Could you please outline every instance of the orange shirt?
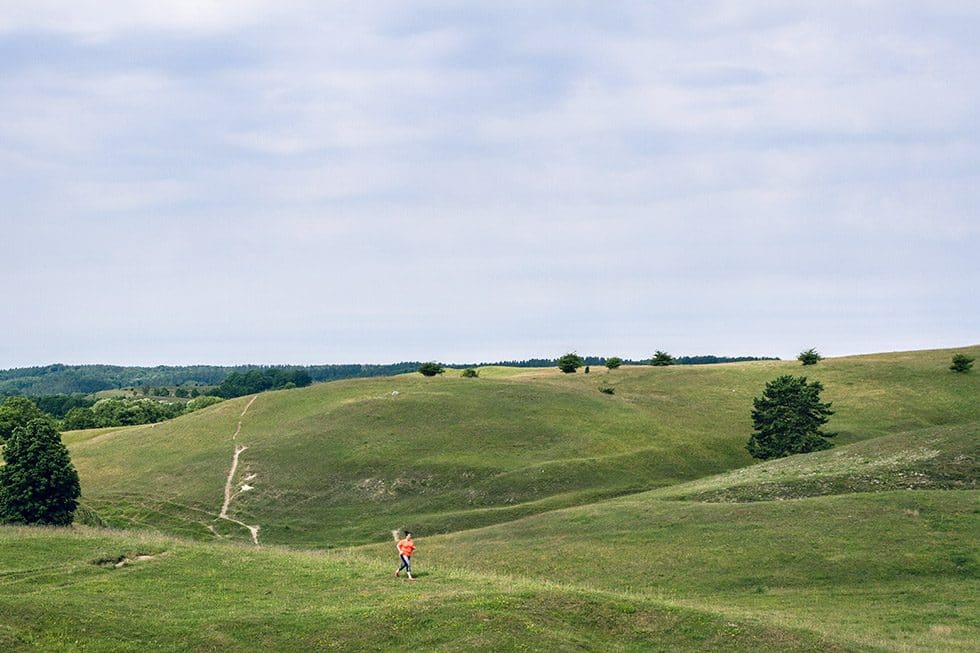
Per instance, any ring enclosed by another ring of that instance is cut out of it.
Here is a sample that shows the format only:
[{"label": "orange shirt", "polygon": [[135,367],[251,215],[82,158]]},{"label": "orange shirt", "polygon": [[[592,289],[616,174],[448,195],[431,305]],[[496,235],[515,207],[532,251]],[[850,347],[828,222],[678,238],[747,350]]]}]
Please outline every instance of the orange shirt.
[{"label": "orange shirt", "polygon": [[415,549],[415,545],[414,542],[406,538],[398,542],[397,545],[400,554],[410,557]]}]

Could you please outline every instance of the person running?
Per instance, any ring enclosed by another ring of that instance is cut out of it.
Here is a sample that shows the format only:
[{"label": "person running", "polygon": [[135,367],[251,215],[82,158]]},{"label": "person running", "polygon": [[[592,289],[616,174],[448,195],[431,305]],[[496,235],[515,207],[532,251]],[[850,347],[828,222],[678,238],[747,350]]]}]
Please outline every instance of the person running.
[{"label": "person running", "polygon": [[414,551],[415,547],[411,532],[406,530],[405,533],[405,538],[397,542],[397,547],[401,561],[401,564],[394,574],[397,578],[401,570],[405,568],[408,580],[414,580],[411,571],[411,557]]}]

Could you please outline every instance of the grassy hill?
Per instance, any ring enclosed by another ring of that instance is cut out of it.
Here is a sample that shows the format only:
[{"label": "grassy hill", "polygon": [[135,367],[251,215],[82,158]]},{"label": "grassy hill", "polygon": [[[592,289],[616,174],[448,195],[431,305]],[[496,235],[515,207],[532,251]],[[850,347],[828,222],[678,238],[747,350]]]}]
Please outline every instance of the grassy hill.
[{"label": "grassy hill", "polygon": [[[238,399],[166,423],[96,433],[65,434],[83,481],[85,506],[110,525],[147,527],[208,540],[216,529],[223,537],[248,541],[248,530],[217,518],[235,447],[245,445],[233,485],[255,488],[235,497],[230,510],[243,523],[260,525],[263,543],[329,547],[384,540],[391,529],[407,525],[430,534],[483,526],[553,509],[672,485],[751,465],[743,444],[751,431],[751,402],[770,378],[783,373],[804,373],[821,380],[837,411],[831,423],[840,444],[946,424],[980,421],[980,374],[958,375],[947,371],[949,352],[919,352],[826,361],[809,369],[790,362],[762,362],[696,367],[632,367],[567,376],[555,370],[486,370],[480,378],[402,376],[379,379],[344,381]],[[613,385],[615,396],[598,392],[599,385]]]},{"label": "grassy hill", "polygon": [[[549,369],[485,368],[479,378],[404,376],[332,383],[232,400],[164,424],[65,434],[82,479],[85,520],[143,533],[82,529],[73,533],[0,528],[0,609],[5,616],[0,642],[54,648],[122,650],[153,640],[159,649],[369,649],[394,648],[532,650],[976,650],[980,639],[978,620],[980,516],[976,458],[980,436],[980,374],[951,374],[949,350],[828,359],[813,367],[774,361],[693,367],[629,367],[568,376]],[[828,426],[838,432],[836,449],[756,465],[745,451],[752,400],[774,376],[789,373],[820,380],[837,413]],[[417,584],[394,581],[390,529],[409,526],[420,535]],[[91,561],[115,562],[124,555],[135,561],[118,569]],[[258,526],[259,547],[253,547],[247,526]],[[980,346],[958,350],[977,356]]]},{"label": "grassy hill", "polygon": [[662,601],[642,599],[619,593],[576,589],[533,580],[520,581],[459,571],[422,572],[417,583],[391,578],[391,566],[354,555],[329,558],[320,553],[198,543],[152,536],[82,529],[72,532],[8,527],[0,530],[3,566],[0,570],[0,646],[3,650],[96,651],[412,650],[663,651],[690,650],[745,651],[844,651],[831,640],[807,632],[730,618]]}]

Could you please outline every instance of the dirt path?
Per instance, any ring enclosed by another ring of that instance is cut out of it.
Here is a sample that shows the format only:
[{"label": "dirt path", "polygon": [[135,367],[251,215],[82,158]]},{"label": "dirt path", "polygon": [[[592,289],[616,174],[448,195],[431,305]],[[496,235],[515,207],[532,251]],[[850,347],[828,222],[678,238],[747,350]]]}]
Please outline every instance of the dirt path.
[{"label": "dirt path", "polygon": [[[259,545],[258,536],[260,526],[256,525],[252,526],[228,516],[228,512],[232,499],[247,488],[252,490],[251,486],[244,485],[239,491],[234,491],[234,479],[237,472],[240,455],[249,448],[245,445],[235,445],[231,466],[224,489],[224,500],[218,518],[237,524],[245,528],[250,532],[252,540],[255,545]],[[257,394],[248,403],[242,412],[232,440],[236,440],[241,431],[243,420],[248,410],[257,398]],[[247,480],[253,480],[255,475],[251,474]]]}]

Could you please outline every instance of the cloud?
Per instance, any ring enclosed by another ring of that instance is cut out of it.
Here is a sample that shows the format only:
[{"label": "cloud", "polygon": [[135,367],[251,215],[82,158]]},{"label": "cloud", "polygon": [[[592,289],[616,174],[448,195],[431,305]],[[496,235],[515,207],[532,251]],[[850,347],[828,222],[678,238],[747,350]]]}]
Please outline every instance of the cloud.
[{"label": "cloud", "polygon": [[[826,353],[846,353],[856,342],[884,350],[921,332],[923,346],[946,342],[978,322],[976,312],[951,307],[976,286],[978,124],[980,47],[965,26],[976,23],[978,10],[962,5],[899,6],[869,1],[856,7],[758,2],[596,5],[415,2],[411,3],[53,3],[7,3],[0,12],[0,217],[7,232],[0,254],[22,270],[7,307],[19,334],[39,334],[15,354],[35,363],[52,351],[112,351],[72,332],[104,332],[137,352],[133,329],[183,358],[248,360],[251,351],[291,352],[295,360],[432,358],[442,351],[467,359],[549,354],[541,349],[605,349],[605,335],[628,357],[668,346],[678,352],[788,354],[827,333]],[[112,286],[89,311],[84,296],[38,307],[68,280]],[[181,342],[164,331],[214,331]],[[45,333],[64,348],[44,349]],[[279,351],[266,340],[292,343]]]},{"label": "cloud", "polygon": [[134,32],[154,32],[177,31],[210,34],[234,31],[257,24],[275,14],[277,3],[260,0],[244,0],[228,3],[211,0],[172,0],[162,3],[151,0],[136,0],[124,2],[106,2],[102,0],[78,0],[68,3],[51,0],[36,0],[28,4],[15,1],[0,2],[0,33],[29,32],[53,32],[67,35],[87,41],[104,41],[120,35],[128,35]]}]

